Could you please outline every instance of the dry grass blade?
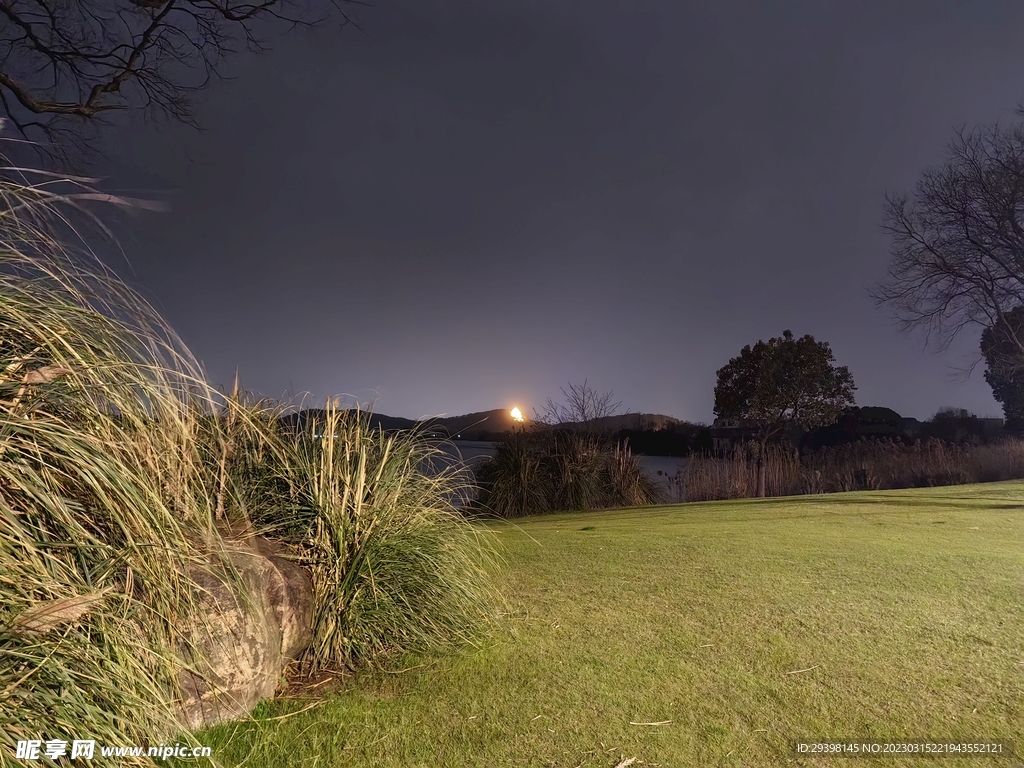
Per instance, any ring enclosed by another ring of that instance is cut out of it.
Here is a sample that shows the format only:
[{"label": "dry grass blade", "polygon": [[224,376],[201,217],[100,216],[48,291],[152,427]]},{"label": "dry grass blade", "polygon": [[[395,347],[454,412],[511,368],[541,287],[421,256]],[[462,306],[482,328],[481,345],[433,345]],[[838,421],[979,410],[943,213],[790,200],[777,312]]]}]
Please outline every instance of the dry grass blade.
[{"label": "dry grass blade", "polygon": [[800,674],[820,667],[820,664],[817,664],[810,667],[803,669],[795,670],[786,672],[787,676],[788,675]]},{"label": "dry grass blade", "polygon": [[64,376],[70,375],[73,371],[68,367],[52,366],[44,366],[27,372],[22,383],[29,385],[38,385],[51,383],[57,379]]},{"label": "dry grass blade", "polygon": [[104,598],[112,589],[108,587],[91,593],[50,600],[36,604],[19,614],[9,626],[7,630],[18,636],[29,638],[40,636],[66,624],[77,622]]}]

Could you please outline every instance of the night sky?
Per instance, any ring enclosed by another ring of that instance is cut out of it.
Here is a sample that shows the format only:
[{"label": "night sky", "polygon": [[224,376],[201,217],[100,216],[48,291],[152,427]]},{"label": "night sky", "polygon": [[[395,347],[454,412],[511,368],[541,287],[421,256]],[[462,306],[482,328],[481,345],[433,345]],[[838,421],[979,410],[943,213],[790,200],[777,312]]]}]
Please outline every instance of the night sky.
[{"label": "night sky", "polygon": [[1001,416],[979,367],[967,381],[955,371],[974,362],[978,331],[944,354],[924,350],[922,336],[900,333],[866,293],[888,265],[888,241],[879,227],[884,193],[911,189],[922,171],[940,162],[955,127],[1011,120],[1024,95],[1024,4],[1017,2],[635,2],[524,0],[517,2],[379,0],[359,11],[361,30],[333,23],[272,37],[272,52],[233,58],[225,71],[236,79],[211,85],[198,100],[197,117],[205,132],[145,120],[109,132],[107,188],[170,199],[171,212],[141,214],[119,229],[131,271],[120,261],[120,271],[155,304],[220,384],[228,384],[237,368],[246,387],[269,396],[350,394],[396,416],[452,415],[518,404],[528,414],[570,381],[613,390],[627,409],[711,422],[716,371],[744,346],[788,330],[827,341],[858,384],[857,401],[925,419],[945,405]]}]

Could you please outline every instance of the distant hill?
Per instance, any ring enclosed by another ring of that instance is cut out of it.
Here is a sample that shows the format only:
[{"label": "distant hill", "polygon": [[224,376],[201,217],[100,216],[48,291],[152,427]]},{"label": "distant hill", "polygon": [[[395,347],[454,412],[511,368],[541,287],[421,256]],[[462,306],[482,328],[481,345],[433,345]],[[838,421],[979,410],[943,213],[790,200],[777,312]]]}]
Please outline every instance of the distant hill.
[{"label": "distant hill", "polygon": [[[324,420],[324,409],[305,409],[298,412],[285,415],[281,417],[281,422],[287,426],[300,430],[307,428],[309,424],[315,420]],[[416,425],[415,421],[399,417],[392,417],[382,414],[371,414],[370,419],[371,426],[375,428],[380,427],[387,431],[410,429]]]},{"label": "distant hill", "polygon": [[473,437],[473,435],[499,435],[511,432],[515,426],[521,428],[531,423],[530,419],[520,422],[513,420],[509,409],[495,409],[488,411],[471,413],[461,416],[438,418],[431,420],[429,424],[446,428],[453,437],[461,435],[463,439],[489,439],[485,437]]},{"label": "distant hill", "polygon": [[633,430],[642,431],[661,430],[683,424],[682,420],[661,414],[629,413],[606,417],[596,420],[595,424],[600,430],[612,432],[623,430]]},{"label": "distant hill", "polygon": [[[470,440],[491,440],[511,432],[514,426],[520,427],[530,422],[517,422],[513,420],[509,411],[505,409],[496,409],[491,411],[479,412],[453,417],[438,417],[421,421],[375,413],[369,415],[371,426],[389,431],[407,430],[420,426],[425,427],[428,432],[436,430],[440,435]],[[282,422],[291,427],[301,429],[317,418],[323,419],[324,410],[320,409],[306,409],[299,412],[282,417]]]},{"label": "distant hill", "polygon": [[[460,416],[434,418],[420,422],[410,419],[371,413],[370,424],[388,431],[411,429],[421,424],[431,431],[436,430],[439,434],[465,440],[493,440],[512,432],[513,428],[527,426],[533,422],[529,418],[522,422],[514,421],[508,409],[495,409],[490,411],[476,412]],[[684,423],[675,418],[659,414],[623,414],[598,420],[597,425],[602,431],[615,432],[622,430],[658,430]],[[319,414],[322,418],[323,411],[319,409],[307,409],[300,412],[283,417],[282,421],[294,427],[302,427]]]}]

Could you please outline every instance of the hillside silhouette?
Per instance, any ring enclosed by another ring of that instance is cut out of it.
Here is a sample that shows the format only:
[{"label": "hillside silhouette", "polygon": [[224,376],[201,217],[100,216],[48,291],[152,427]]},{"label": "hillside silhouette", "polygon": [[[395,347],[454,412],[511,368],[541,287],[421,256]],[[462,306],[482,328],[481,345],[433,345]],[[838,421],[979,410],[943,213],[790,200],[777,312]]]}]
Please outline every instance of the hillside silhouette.
[{"label": "hillside silhouette", "polygon": [[[429,418],[422,421],[376,413],[369,414],[370,423],[373,427],[391,431],[405,430],[420,427],[441,437],[465,440],[496,440],[510,433],[515,429],[537,424],[527,417],[523,422],[514,421],[509,409],[494,409],[488,411],[476,412],[458,416]],[[595,421],[587,427],[603,432],[618,432],[622,430],[661,430],[682,424],[681,420],[661,414],[639,414],[633,413],[604,417]],[[282,417],[283,422],[294,428],[303,429],[314,420],[323,418],[324,411],[320,409],[307,409]],[[563,426],[581,426],[569,424]]]}]

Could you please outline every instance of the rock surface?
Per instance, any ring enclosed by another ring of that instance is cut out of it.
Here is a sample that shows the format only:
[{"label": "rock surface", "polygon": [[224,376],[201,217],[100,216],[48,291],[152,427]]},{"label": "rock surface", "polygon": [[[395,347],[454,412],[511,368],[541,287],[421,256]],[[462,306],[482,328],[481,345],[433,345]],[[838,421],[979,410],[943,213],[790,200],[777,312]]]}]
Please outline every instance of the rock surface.
[{"label": "rock surface", "polygon": [[223,570],[219,572],[211,567],[196,567],[191,574],[202,590],[198,596],[200,615],[207,617],[206,623],[185,632],[185,656],[194,659],[191,669],[182,669],[179,679],[184,697],[179,717],[183,726],[191,730],[243,717],[263,698],[273,697],[287,665],[307,647],[311,638],[312,614],[312,586],[309,576],[301,567],[286,559],[272,542],[256,537],[250,539],[229,541],[228,555],[239,577],[235,580]]}]

